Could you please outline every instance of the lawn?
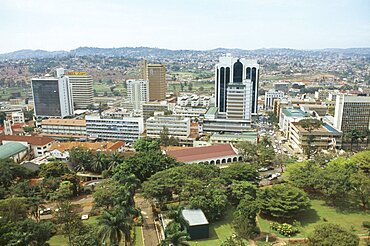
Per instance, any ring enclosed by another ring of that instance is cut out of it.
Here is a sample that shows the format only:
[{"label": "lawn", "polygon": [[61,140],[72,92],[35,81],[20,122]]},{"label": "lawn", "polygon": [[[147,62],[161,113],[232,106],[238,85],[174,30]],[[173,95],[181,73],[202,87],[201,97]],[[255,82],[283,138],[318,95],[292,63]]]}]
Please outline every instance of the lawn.
[{"label": "lawn", "polygon": [[142,227],[138,226],[135,226],[135,239],[134,246],[144,246],[143,242]]},{"label": "lawn", "polygon": [[213,223],[210,224],[210,226],[209,231],[210,235],[209,239],[203,240],[190,241],[190,245],[205,246],[210,246],[221,245],[222,242],[233,234],[234,232],[232,228],[232,215],[233,211],[229,210],[224,219],[220,221]]},{"label": "lawn", "polygon": [[[313,232],[315,226],[326,221],[332,223],[338,224],[349,230],[350,230],[359,235],[367,235],[367,230],[361,226],[364,221],[370,221],[370,215],[363,212],[351,212],[345,213],[339,212],[333,207],[326,206],[324,200],[311,199],[311,209],[307,212],[301,216],[300,221],[302,225],[301,232],[293,237],[306,237]],[[262,231],[267,233],[270,232],[269,226],[270,222],[268,219],[262,219],[259,215],[258,220],[259,224]],[[281,235],[273,231],[274,234],[276,234],[280,237],[285,237]]]}]

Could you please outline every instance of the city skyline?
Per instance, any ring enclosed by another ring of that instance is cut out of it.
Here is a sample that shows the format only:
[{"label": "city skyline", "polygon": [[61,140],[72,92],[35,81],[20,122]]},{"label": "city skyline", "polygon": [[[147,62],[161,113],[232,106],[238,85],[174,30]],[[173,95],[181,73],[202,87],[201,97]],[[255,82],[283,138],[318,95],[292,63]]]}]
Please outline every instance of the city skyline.
[{"label": "city skyline", "polygon": [[0,39],[0,54],[22,49],[69,50],[82,46],[101,47],[153,47],[173,49],[185,49],[206,50],[222,47],[248,49],[271,48],[316,49],[331,48],[370,47],[370,2],[363,0],[317,1],[272,0],[250,1],[235,0],[231,1],[215,0],[172,2],[168,0],[156,1],[119,1],[115,0],[101,1],[96,0],[75,2],[70,0],[55,1],[37,0],[17,0],[13,1],[0,1],[2,6],[0,13],[2,20],[0,27],[0,35],[7,38]]}]

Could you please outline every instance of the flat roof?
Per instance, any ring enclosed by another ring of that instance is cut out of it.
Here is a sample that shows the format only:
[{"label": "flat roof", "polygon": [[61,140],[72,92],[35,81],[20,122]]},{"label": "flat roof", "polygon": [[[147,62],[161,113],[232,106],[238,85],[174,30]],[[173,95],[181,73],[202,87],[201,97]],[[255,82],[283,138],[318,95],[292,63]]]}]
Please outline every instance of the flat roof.
[{"label": "flat roof", "polygon": [[86,120],[82,119],[45,119],[47,120],[42,120],[42,125],[59,125],[76,126],[86,126]]},{"label": "flat roof", "polygon": [[217,113],[218,109],[217,107],[211,107],[207,110],[206,115],[213,115]]},{"label": "flat roof", "polygon": [[287,115],[289,117],[305,117],[309,116],[309,113],[303,111],[303,110],[295,108],[283,108],[283,114]]},{"label": "flat roof", "polygon": [[210,224],[209,223],[202,210],[200,209],[183,209],[181,212],[182,216],[187,222],[189,226],[206,225]]}]

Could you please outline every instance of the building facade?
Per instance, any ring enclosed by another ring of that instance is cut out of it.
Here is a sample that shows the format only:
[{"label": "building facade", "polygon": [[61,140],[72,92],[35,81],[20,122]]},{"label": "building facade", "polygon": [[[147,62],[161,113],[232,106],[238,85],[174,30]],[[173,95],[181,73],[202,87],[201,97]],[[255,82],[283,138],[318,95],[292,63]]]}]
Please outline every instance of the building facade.
[{"label": "building facade", "polygon": [[265,92],[265,108],[266,110],[270,110],[273,109],[274,101],[274,100],[278,99],[282,99],[284,96],[284,92],[280,91],[272,90],[270,90]]},{"label": "building facade", "polygon": [[182,139],[188,138],[190,134],[190,118],[185,118],[173,116],[155,116],[147,119],[146,124],[147,135],[148,137],[159,138],[161,133],[165,127],[168,129],[168,135]]},{"label": "building facade", "polygon": [[72,94],[74,106],[75,109],[86,109],[91,105],[95,102],[94,101],[93,80],[91,76],[84,72],[68,72],[67,75],[69,79],[69,81],[72,87]]},{"label": "building facade", "polygon": [[60,138],[86,138],[87,134],[86,129],[86,121],[81,119],[45,119],[47,120],[42,120],[41,124],[42,128],[42,135],[50,137],[59,139]]},{"label": "building facade", "polygon": [[[256,60],[247,60],[241,57],[241,59],[229,56],[223,56],[225,57],[220,57],[219,62],[215,67],[215,106],[219,108],[219,113],[227,113],[228,107],[227,103],[233,101],[233,99],[228,100],[228,96],[234,97],[237,93],[238,95],[235,103],[240,103],[240,97],[246,98],[242,102],[250,104],[242,106],[246,109],[248,105],[247,112],[239,116],[240,119],[246,119],[251,117],[243,118],[246,115],[256,115],[257,111],[259,74],[259,65]],[[232,105],[229,109],[236,107]],[[235,117],[235,114],[230,114],[234,117]]]},{"label": "building facade", "polygon": [[144,123],[143,118],[139,117],[127,117],[118,119],[110,118],[103,118],[96,116],[89,115],[85,117],[86,123],[86,130],[88,137],[92,139],[113,140],[121,140],[127,142],[133,142],[139,138],[144,131]]},{"label": "building facade", "polygon": [[149,84],[147,80],[128,80],[126,81],[127,89],[127,98],[132,105],[134,110],[138,111],[142,110],[142,104],[149,101],[149,90],[148,86]]},{"label": "building facade", "polygon": [[71,85],[70,85],[68,77],[62,74],[58,74],[61,76],[56,78],[49,77],[36,79],[32,79],[31,83],[33,99],[34,99],[34,108],[36,117],[44,118],[45,117],[57,117],[61,118],[73,115],[74,113],[72,93]]},{"label": "building facade", "polygon": [[336,98],[336,102],[334,118],[334,126],[337,130],[342,131],[344,135],[350,131],[350,130],[355,129],[361,133],[365,133],[366,131],[370,129],[370,97],[362,96],[352,96],[340,94]]},{"label": "building facade", "polygon": [[166,69],[164,65],[160,64],[148,64],[146,60],[142,60],[140,64],[141,78],[141,79],[150,81],[149,82],[149,100],[152,101],[157,101],[164,100],[166,97]]}]

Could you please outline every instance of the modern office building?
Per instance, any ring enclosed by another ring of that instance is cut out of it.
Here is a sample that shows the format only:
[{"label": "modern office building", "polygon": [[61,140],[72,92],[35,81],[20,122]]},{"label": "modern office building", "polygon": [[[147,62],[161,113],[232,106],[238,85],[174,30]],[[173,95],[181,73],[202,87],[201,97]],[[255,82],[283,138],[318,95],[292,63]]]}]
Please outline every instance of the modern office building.
[{"label": "modern office building", "polygon": [[84,72],[68,72],[67,75],[69,79],[69,81],[72,86],[72,94],[74,106],[74,109],[86,109],[91,105],[94,103],[93,96],[94,98],[93,85],[93,80],[91,76]]},{"label": "modern office building", "polygon": [[351,96],[342,94],[338,94],[336,98],[336,102],[334,118],[334,126],[337,130],[342,131],[344,135],[350,131],[350,130],[355,129],[362,133],[370,129],[370,96]]},{"label": "modern office building", "polygon": [[303,119],[309,118],[311,117],[310,113],[299,108],[283,108],[281,111],[279,119],[279,127],[281,132],[284,137],[289,138],[289,128],[291,123],[293,122],[297,122]]},{"label": "modern office building", "polygon": [[118,119],[110,118],[104,118],[97,116],[88,115],[85,119],[86,121],[86,128],[87,134],[90,139],[113,140],[121,140],[127,142],[133,142],[139,138],[144,131],[144,121],[142,117],[127,117]]},{"label": "modern office building", "polygon": [[58,74],[57,78],[50,77],[40,78],[35,78],[31,80],[32,93],[34,101],[34,108],[36,117],[42,118],[51,117],[57,117],[62,118],[68,116],[74,115],[72,92],[71,86],[69,82],[69,78],[59,69],[57,73]]},{"label": "modern office building", "polygon": [[160,64],[148,64],[146,60],[142,60],[140,64],[141,68],[140,67],[141,73],[141,79],[150,81],[149,82],[149,100],[151,101],[155,101],[164,100],[166,97],[166,69],[164,65]]},{"label": "modern office building", "polygon": [[132,105],[134,110],[138,111],[142,110],[142,104],[149,101],[149,90],[148,86],[149,84],[147,80],[128,80],[126,81],[127,89],[127,98]]},{"label": "modern office building", "polygon": [[162,132],[165,127],[166,129],[167,127],[169,136],[172,136],[180,139],[184,139],[189,137],[190,133],[190,118],[186,118],[173,116],[155,116],[147,119],[146,124],[147,135],[148,137],[159,138],[160,136],[161,130]]},{"label": "modern office building", "polygon": [[273,109],[274,101],[274,100],[278,99],[282,99],[284,96],[284,92],[280,91],[272,90],[270,90],[265,92],[265,110],[269,110]]},{"label": "modern office building", "polygon": [[219,108],[219,113],[227,114],[229,109],[229,116],[232,120],[236,118],[243,119],[250,119],[250,115],[256,115],[257,113],[258,90],[259,76],[259,65],[256,60],[247,60],[243,58],[239,59],[228,55],[219,58],[219,62],[215,67],[215,106]]}]

